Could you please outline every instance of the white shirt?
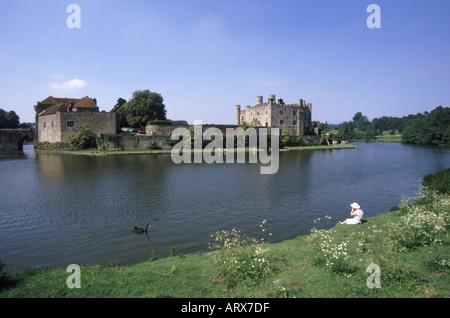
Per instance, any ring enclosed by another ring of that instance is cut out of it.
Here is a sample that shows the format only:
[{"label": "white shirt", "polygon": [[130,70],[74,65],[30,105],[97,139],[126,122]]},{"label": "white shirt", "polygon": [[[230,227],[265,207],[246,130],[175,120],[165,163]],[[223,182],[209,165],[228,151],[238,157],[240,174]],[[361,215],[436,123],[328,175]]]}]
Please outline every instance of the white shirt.
[{"label": "white shirt", "polygon": [[363,219],[363,214],[364,214],[362,210],[363,209],[358,209],[354,211],[354,218],[358,220],[359,221],[361,221],[362,217]]}]

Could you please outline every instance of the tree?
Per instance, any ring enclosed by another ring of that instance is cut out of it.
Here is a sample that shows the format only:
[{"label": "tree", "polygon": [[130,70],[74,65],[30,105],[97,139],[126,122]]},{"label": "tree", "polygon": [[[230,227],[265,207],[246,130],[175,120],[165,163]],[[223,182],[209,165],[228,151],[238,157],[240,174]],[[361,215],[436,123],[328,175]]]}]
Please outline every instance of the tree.
[{"label": "tree", "polygon": [[7,112],[4,110],[0,108],[0,128],[18,128],[20,123],[19,116],[13,111],[12,110]]},{"label": "tree", "polygon": [[339,132],[343,140],[351,140],[354,136],[354,127],[353,122],[346,122],[344,121],[341,126]]},{"label": "tree", "polygon": [[135,91],[132,97],[125,106],[126,118],[127,121],[130,126],[135,127],[145,126],[149,120],[166,120],[166,111],[162,96],[159,94],[154,92],[150,92],[150,90],[144,90],[142,91]]},{"label": "tree", "polygon": [[365,131],[370,125],[371,124],[367,117],[362,115],[362,113],[361,112],[357,112],[354,116],[352,122],[354,127],[361,130]]},{"label": "tree", "polygon": [[281,134],[281,148],[292,145],[292,134],[290,128],[287,126],[283,126]]},{"label": "tree", "polygon": [[11,110],[6,114],[6,118],[8,122],[9,127],[7,128],[18,128],[20,123],[19,117],[15,112]]},{"label": "tree", "polygon": [[260,127],[261,125],[261,124],[260,120],[255,117],[256,118],[253,118],[250,124],[251,127]]},{"label": "tree", "polygon": [[372,127],[370,127],[365,131],[364,136],[364,140],[367,141],[373,140],[376,139],[376,130]]},{"label": "tree", "polygon": [[118,114],[119,118],[119,123],[120,127],[128,127],[129,125],[127,119],[127,104],[126,102],[123,106],[118,109],[117,109],[116,113]]},{"label": "tree", "polygon": [[8,125],[8,120],[6,118],[6,111],[0,108],[0,128],[9,128],[7,127]]},{"label": "tree", "polygon": [[112,109],[111,112],[115,112],[120,108],[126,103],[126,100],[120,97],[121,98],[118,98],[117,102]]},{"label": "tree", "polygon": [[125,99],[121,98],[119,98],[116,104],[111,111],[111,112],[115,112],[118,114],[119,120],[119,126],[122,127],[128,127],[129,125],[126,118],[127,116],[127,103]]},{"label": "tree", "polygon": [[446,107],[438,106],[430,113],[424,117],[417,117],[413,120],[403,129],[402,138],[402,142],[407,143],[429,145],[434,145],[445,144],[450,145],[450,107]]}]

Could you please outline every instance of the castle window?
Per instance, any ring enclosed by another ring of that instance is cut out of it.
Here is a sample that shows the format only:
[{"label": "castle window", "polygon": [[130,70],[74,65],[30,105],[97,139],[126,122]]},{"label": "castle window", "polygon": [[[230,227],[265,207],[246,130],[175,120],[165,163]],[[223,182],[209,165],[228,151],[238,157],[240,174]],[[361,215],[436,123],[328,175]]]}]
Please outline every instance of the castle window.
[{"label": "castle window", "polygon": [[46,128],[46,122],[43,122],[43,128]]},{"label": "castle window", "polygon": [[283,114],[283,112],[284,111],[280,110],[280,114]]},{"label": "castle window", "polygon": [[296,125],[297,123],[297,121],[295,120],[293,120],[293,125]]},{"label": "castle window", "polygon": [[280,125],[283,125],[284,123],[284,121],[282,120],[280,120]]},{"label": "castle window", "polygon": [[74,121],[67,121],[67,126],[70,127],[74,127]]}]

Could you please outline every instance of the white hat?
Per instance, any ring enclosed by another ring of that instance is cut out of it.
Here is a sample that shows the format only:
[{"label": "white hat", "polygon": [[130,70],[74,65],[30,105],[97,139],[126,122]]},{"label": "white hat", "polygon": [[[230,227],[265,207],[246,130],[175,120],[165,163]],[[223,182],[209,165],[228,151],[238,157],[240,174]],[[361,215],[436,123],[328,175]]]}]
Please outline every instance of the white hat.
[{"label": "white hat", "polygon": [[350,206],[356,209],[359,209],[360,208],[359,204],[358,204],[355,202],[350,205]]}]

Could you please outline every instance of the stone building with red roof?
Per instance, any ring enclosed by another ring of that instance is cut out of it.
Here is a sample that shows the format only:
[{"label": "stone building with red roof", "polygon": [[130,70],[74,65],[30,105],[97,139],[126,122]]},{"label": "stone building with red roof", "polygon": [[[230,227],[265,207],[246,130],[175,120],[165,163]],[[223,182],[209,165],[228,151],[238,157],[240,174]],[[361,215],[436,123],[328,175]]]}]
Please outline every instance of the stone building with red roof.
[{"label": "stone building with red roof", "polygon": [[88,124],[93,132],[97,134],[114,134],[118,132],[119,126],[117,115],[115,112],[111,112],[99,111],[96,101],[86,96],[80,99],[74,98],[57,98],[50,96],[35,105],[36,115],[36,132],[35,140],[39,142],[67,142],[67,137],[77,133],[81,125]]}]

